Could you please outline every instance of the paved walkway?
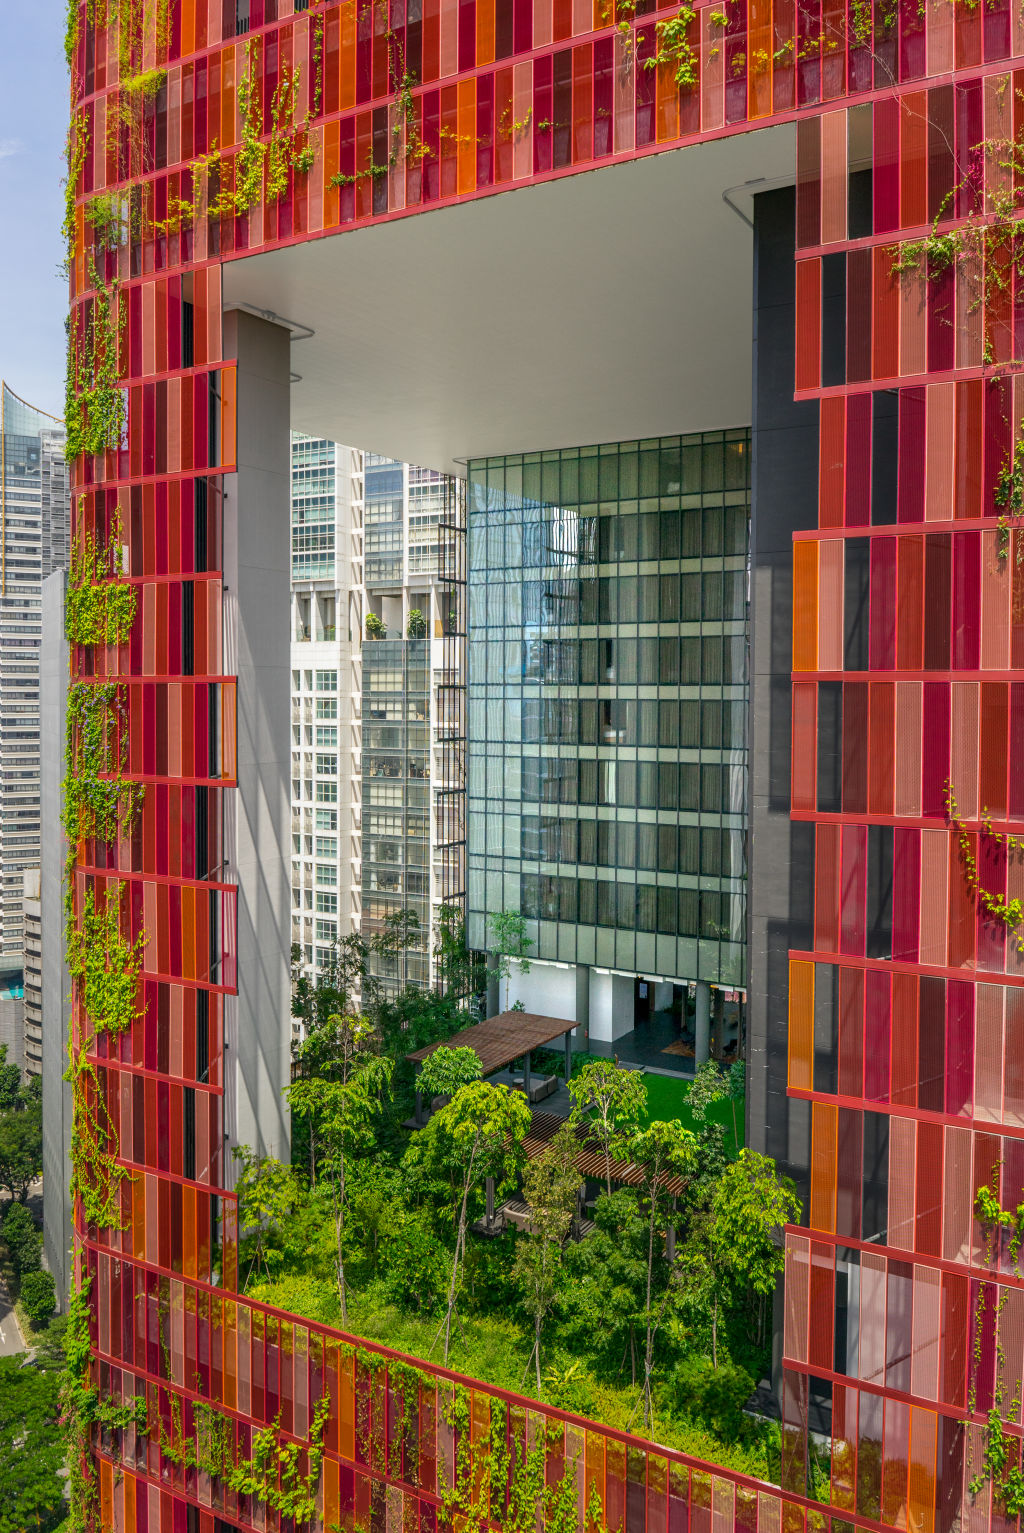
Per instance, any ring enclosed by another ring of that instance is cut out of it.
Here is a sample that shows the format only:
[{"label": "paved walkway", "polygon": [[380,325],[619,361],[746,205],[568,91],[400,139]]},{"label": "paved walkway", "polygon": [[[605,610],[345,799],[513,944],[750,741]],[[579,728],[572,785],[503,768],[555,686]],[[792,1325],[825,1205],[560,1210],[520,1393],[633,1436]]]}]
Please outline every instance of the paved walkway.
[{"label": "paved walkway", "polygon": [[0,1356],[10,1356],[26,1351],[26,1344],[22,1336],[6,1285],[0,1277]]}]

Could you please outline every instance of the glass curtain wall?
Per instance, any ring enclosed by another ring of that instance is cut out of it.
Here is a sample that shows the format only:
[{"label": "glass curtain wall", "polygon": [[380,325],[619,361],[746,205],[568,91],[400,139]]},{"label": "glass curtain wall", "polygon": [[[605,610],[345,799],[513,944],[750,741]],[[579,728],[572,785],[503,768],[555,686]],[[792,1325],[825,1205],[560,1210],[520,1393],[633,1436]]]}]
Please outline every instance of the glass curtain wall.
[{"label": "glass curtain wall", "polygon": [[530,920],[536,958],[744,986],[748,553],[750,437],[738,430],[479,460],[469,462],[469,937],[474,946],[486,946],[486,916],[498,910],[518,910]]}]

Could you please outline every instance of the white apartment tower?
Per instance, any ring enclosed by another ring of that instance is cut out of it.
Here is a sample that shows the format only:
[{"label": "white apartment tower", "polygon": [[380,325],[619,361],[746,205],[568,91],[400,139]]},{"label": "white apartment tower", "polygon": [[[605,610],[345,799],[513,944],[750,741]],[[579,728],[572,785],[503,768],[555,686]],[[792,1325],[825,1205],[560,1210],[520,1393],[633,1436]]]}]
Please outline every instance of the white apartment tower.
[{"label": "white apartment tower", "polygon": [[462,904],[465,888],[465,508],[462,481],[320,440],[294,435],[292,453],[292,851],[293,938],[307,973],[321,968],[334,940],[358,929],[369,936],[396,909],[415,913],[420,935],[380,975],[388,989],[432,982],[433,931],[441,904]]},{"label": "white apartment tower", "polygon": [[64,431],[61,422],[25,403],[4,384],[0,385],[0,974],[22,969],[24,956],[23,871],[40,865],[40,730],[39,675],[43,579],[68,564],[70,528],[69,484],[64,455]]}]

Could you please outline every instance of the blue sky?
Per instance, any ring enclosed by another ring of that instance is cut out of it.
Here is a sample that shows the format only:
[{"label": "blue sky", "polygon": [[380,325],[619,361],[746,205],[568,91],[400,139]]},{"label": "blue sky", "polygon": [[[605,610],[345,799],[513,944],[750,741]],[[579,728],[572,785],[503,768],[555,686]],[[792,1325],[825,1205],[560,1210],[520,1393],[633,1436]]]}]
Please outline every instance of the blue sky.
[{"label": "blue sky", "polygon": [[27,5],[0,0],[0,373],[14,391],[38,407],[60,415],[63,409],[64,321],[67,304],[67,282],[57,269],[63,258],[60,225],[63,209],[63,151],[67,118],[68,87],[63,52],[64,0],[33,0]]}]

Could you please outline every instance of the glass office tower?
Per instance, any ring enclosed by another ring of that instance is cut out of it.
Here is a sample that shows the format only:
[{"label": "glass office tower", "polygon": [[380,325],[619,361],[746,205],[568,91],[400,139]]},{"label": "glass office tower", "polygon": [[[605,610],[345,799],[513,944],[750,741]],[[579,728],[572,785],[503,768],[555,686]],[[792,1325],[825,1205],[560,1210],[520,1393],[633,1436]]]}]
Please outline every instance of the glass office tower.
[{"label": "glass office tower", "polygon": [[697,981],[736,988],[744,985],[749,432],[738,430],[469,461],[470,743],[469,933],[472,944],[486,946],[490,914],[514,909],[528,918],[536,966],[530,1009],[566,1014],[570,986],[545,964],[589,967],[590,1036],[616,1039],[634,1026],[634,988],[614,980]]}]

